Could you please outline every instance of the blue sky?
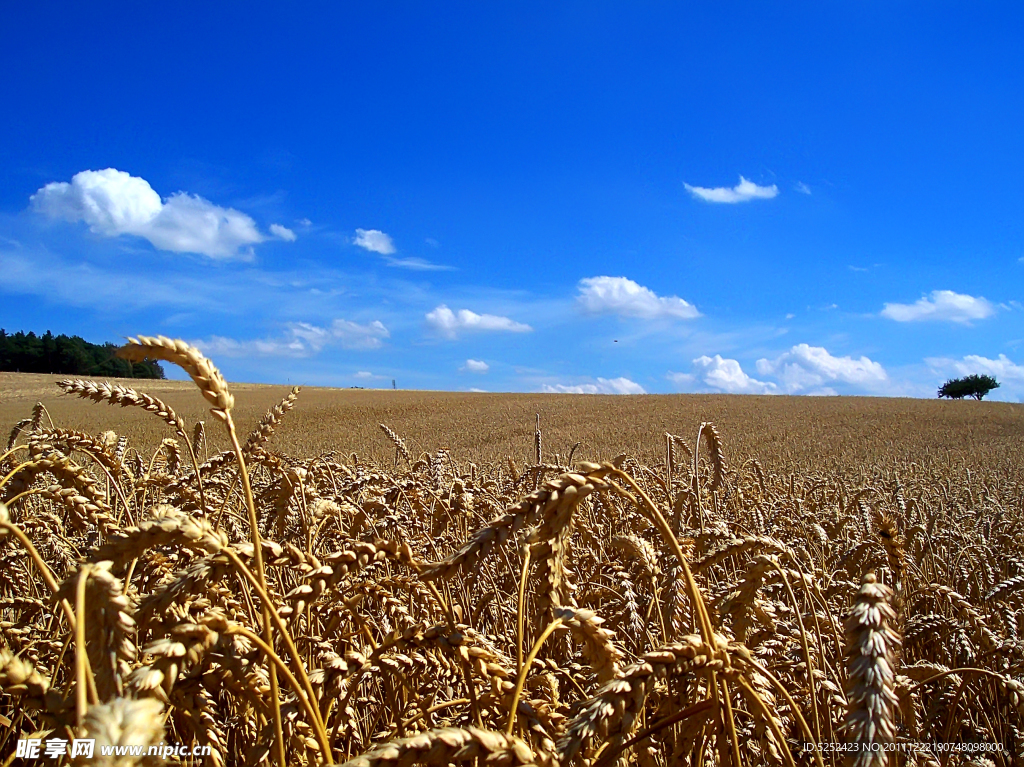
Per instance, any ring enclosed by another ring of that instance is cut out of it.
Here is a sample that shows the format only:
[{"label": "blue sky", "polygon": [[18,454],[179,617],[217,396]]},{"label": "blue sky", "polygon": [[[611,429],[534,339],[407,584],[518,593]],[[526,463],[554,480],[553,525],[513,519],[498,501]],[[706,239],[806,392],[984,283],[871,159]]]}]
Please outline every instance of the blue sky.
[{"label": "blue sky", "polygon": [[994,374],[1003,384],[992,398],[1020,401],[1024,394],[1024,140],[1024,57],[1020,56],[1024,6],[1015,2],[679,3],[249,4],[39,3],[5,7],[0,33],[4,120],[0,121],[0,326],[115,341],[132,334],[169,335],[198,343],[232,380],[459,390],[933,395],[942,380],[974,372]]}]

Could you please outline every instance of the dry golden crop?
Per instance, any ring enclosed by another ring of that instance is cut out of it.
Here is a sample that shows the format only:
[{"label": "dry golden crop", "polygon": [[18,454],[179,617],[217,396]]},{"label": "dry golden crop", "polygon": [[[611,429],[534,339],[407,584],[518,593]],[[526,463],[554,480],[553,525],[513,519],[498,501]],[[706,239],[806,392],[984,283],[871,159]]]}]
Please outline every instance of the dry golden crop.
[{"label": "dry golden crop", "polygon": [[[543,424],[521,417],[542,399],[507,397],[506,432],[458,420],[458,398],[435,397],[426,425],[402,411],[401,393],[356,393],[390,414],[344,449],[299,459],[269,444],[308,446],[318,439],[297,390],[281,397],[246,435],[237,429],[234,393],[211,362],[184,342],[145,337],[131,340],[124,355],[164,359],[185,369],[213,410],[202,427],[194,411],[125,385],[62,381],[67,397],[119,405],[165,430],[153,445],[106,430],[61,428],[42,404],[15,426],[0,461],[0,754],[10,764],[18,737],[95,737],[98,743],[210,745],[209,764],[533,764],[752,765],[1017,765],[1024,747],[1024,570],[1018,410],[1015,406],[839,400],[807,404],[803,423],[777,417],[786,400],[748,399],[716,426],[700,417],[680,436],[680,412],[714,407],[714,397],[658,412],[659,399],[545,401]],[[599,418],[612,419],[629,452],[588,461],[611,437]],[[147,758],[122,757],[107,763],[148,764]],[[588,431],[576,427],[602,407]]]}]

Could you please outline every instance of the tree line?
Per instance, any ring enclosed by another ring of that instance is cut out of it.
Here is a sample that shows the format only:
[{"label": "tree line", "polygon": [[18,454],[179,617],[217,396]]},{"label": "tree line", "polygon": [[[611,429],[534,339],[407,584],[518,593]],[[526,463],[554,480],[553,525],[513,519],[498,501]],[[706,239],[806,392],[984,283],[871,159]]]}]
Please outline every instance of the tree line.
[{"label": "tree line", "polygon": [[109,343],[99,345],[88,342],[79,336],[53,335],[49,330],[39,337],[33,332],[20,331],[10,334],[0,328],[0,371],[15,372],[47,373],[99,377],[164,379],[164,372],[159,362],[150,360],[135,363],[116,357],[117,344]]}]

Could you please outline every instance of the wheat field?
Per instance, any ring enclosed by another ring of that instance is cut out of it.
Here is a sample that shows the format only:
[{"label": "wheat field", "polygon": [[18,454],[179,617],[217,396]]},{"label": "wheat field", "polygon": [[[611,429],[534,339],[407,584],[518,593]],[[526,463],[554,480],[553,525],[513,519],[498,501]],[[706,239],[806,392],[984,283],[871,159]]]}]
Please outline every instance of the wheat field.
[{"label": "wheat field", "polygon": [[[882,399],[695,396],[608,397],[311,390],[228,384],[210,360],[182,342],[140,336],[121,350],[129,359],[158,358],[180,367],[192,380],[103,383],[1,373],[0,423],[9,437],[0,461],[0,760],[12,764],[17,738],[95,738],[98,744],[178,743],[211,747],[199,764],[506,765],[1016,765],[1024,763],[1024,559],[1020,440],[1024,411],[1019,405]],[[152,758],[121,756],[80,763],[153,764]]]}]

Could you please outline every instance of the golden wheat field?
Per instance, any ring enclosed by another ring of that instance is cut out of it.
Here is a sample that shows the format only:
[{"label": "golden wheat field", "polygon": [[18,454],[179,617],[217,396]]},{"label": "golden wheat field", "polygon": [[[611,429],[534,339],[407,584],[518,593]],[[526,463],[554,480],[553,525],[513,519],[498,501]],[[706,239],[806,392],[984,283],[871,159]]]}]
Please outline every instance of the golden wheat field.
[{"label": "golden wheat field", "polygon": [[105,383],[0,373],[0,425],[8,436],[0,463],[0,762],[18,763],[17,740],[95,738],[94,758],[59,756],[39,763],[157,764],[157,756],[100,756],[101,746],[168,744],[208,747],[209,756],[176,760],[184,764],[519,765],[1024,765],[1024,558],[1023,407],[1012,404],[852,398],[504,395],[280,388],[229,384],[197,349],[165,338],[131,339],[121,354],[177,364],[192,380]]}]

